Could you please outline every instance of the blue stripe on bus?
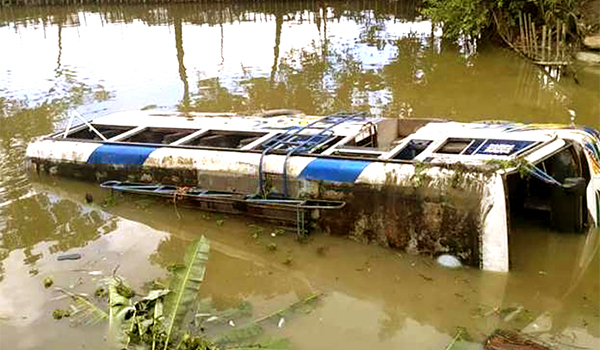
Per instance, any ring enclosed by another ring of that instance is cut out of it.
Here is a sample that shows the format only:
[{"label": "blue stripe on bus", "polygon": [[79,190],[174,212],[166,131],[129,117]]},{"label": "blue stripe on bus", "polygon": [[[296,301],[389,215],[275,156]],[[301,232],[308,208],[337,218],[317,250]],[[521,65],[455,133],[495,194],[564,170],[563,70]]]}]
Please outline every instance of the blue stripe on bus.
[{"label": "blue stripe on bus", "polygon": [[103,145],[99,147],[92,153],[87,162],[89,164],[117,164],[138,165],[142,165],[150,154],[158,147],[143,146],[113,145]]},{"label": "blue stripe on bus", "polygon": [[303,179],[353,183],[362,172],[371,162],[367,161],[319,158],[310,162],[302,171],[299,178]]}]

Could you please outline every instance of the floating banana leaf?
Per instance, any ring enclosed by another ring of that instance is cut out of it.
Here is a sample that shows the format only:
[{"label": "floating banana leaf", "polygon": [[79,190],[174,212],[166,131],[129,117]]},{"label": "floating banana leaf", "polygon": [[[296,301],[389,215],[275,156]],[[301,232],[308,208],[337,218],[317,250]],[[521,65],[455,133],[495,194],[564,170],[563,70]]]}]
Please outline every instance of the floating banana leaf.
[{"label": "floating banana leaf", "polygon": [[[160,297],[158,297],[155,304],[154,308],[153,319],[153,326],[154,324],[152,335],[152,350],[155,350],[157,341],[156,342],[157,331],[158,333],[157,327],[156,325],[160,324],[161,321],[162,323],[163,315],[163,309],[164,311],[162,300]],[[162,294],[165,295],[167,294]]]},{"label": "floating banana leaf", "polygon": [[307,297],[292,304],[285,308],[272,313],[268,315],[255,320],[251,323],[259,324],[274,320],[278,320],[282,317],[288,317],[294,313],[304,308],[309,308],[304,311],[309,311],[312,303],[317,301],[320,297],[324,296],[322,292],[317,294],[311,294]]},{"label": "floating banana leaf", "polygon": [[245,344],[237,346],[225,348],[231,350],[287,350],[292,348],[290,340],[285,338],[276,338],[276,339],[264,341],[264,340],[259,343],[255,344]]},{"label": "floating banana leaf", "polygon": [[[320,293],[318,294],[312,294],[305,298],[294,303],[283,309],[274,312],[268,315],[255,320],[240,328],[217,335],[214,339],[214,343],[221,346],[230,345],[229,348],[234,349],[253,349],[257,348],[266,349],[284,349],[286,348],[269,347],[268,344],[263,343],[242,345],[244,342],[257,337],[263,333],[262,324],[275,320],[280,320],[284,317],[288,317],[298,311],[308,307],[319,299],[324,293]],[[282,344],[286,339],[276,339],[273,341],[279,341],[281,342],[276,344]]]},{"label": "floating banana leaf", "polygon": [[239,344],[250,339],[257,337],[263,333],[263,329],[260,325],[256,324],[250,324],[245,326],[231,330],[217,336],[213,341],[216,345],[223,346],[229,344]]},{"label": "floating banana leaf", "polygon": [[214,325],[221,325],[226,324],[232,320],[238,320],[244,318],[251,317],[253,313],[253,309],[252,304],[246,301],[242,301],[236,308],[219,311],[213,310],[212,308],[207,310],[208,312],[204,316],[207,318],[201,321]]},{"label": "floating banana leaf", "polygon": [[131,289],[125,285],[121,278],[114,276],[108,279],[109,303],[109,338],[112,343],[121,345],[127,347],[129,340],[129,332],[132,327],[135,313],[135,309],[132,304],[131,298],[134,293],[124,293],[121,291],[130,291]]},{"label": "floating banana leaf", "polygon": [[166,295],[165,302],[165,306],[168,315],[165,348],[166,350],[170,339],[178,335],[174,333],[181,328],[186,315],[197,296],[203,280],[206,268],[205,265],[208,259],[208,253],[211,248],[208,241],[203,235],[200,240],[191,245],[186,251],[185,258],[185,268],[177,268],[171,280],[170,289],[173,292]]},{"label": "floating banana leaf", "polygon": [[157,299],[170,293],[170,290],[166,289],[162,289],[158,290],[152,290],[148,293],[149,294],[141,299],[141,300],[146,301],[153,301]]},{"label": "floating banana leaf", "polygon": [[74,300],[75,304],[71,306],[72,313],[71,314],[71,319],[79,323],[88,325],[92,325],[104,321],[108,319],[108,314],[86,298],[85,296],[73,293],[61,288],[56,288],[60,291],[69,296]]}]

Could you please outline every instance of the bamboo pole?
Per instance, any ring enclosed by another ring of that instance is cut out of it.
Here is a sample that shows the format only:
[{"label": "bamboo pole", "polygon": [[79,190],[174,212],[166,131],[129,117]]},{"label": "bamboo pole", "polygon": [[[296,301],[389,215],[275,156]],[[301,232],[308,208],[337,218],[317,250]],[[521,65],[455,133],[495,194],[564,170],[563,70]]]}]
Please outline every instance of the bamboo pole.
[{"label": "bamboo pole", "polygon": [[531,34],[531,26],[532,22],[531,18],[531,14],[528,14],[527,17],[528,22],[527,29],[529,33],[529,49],[528,49],[530,57],[533,49],[533,38]]},{"label": "bamboo pole", "polygon": [[520,11],[518,18],[519,16],[519,20],[520,38],[520,45],[519,45],[522,49],[525,45],[525,40],[524,36],[523,23],[522,14]]},{"label": "bamboo pole", "polygon": [[535,28],[535,23],[532,23],[531,27],[533,42],[533,50],[534,48],[533,57],[537,59],[538,53],[537,36]]},{"label": "bamboo pole", "polygon": [[528,40],[527,27],[527,23],[526,16],[527,15],[523,14],[523,24],[524,38],[523,49],[522,47],[523,52],[526,52],[528,45]]},{"label": "bamboo pole", "polygon": [[528,30],[527,17],[524,13],[523,16],[524,27],[525,41],[525,47],[524,45],[523,50],[526,54],[527,53],[529,45],[529,37]]},{"label": "bamboo pole", "polygon": [[559,56],[560,36],[560,29],[559,31],[560,26],[560,22],[561,21],[557,20],[556,29],[556,60],[558,60]]},{"label": "bamboo pole", "polygon": [[548,40],[547,55],[547,59],[550,60],[552,49],[551,50],[552,44],[552,30],[549,26],[548,31]]},{"label": "bamboo pole", "polygon": [[566,25],[567,24],[563,23],[562,28],[562,51],[561,60],[563,61],[565,60],[565,56],[566,38]]},{"label": "bamboo pole", "polygon": [[543,25],[542,28],[542,42],[541,46],[542,60],[545,61],[546,57],[546,36],[547,34],[546,29],[547,31],[546,25]]}]

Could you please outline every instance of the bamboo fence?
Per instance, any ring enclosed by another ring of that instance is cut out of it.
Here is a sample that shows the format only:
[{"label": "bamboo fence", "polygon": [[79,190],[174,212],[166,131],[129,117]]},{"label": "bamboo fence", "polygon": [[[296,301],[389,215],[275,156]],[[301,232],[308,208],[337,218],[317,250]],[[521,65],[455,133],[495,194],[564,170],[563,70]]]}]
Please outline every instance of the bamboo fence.
[{"label": "bamboo fence", "polygon": [[566,24],[558,19],[552,26],[545,24],[537,28],[535,22],[533,22],[530,14],[520,13],[519,18],[519,34],[513,47],[536,64],[546,66],[563,66],[568,65],[569,59],[566,42]]}]

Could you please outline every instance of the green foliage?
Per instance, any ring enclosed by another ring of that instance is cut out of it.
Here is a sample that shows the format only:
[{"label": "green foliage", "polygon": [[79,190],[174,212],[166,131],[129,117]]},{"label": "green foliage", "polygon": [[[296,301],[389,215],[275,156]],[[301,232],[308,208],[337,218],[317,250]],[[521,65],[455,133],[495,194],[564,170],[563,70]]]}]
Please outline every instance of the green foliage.
[{"label": "green foliage", "polygon": [[486,164],[491,166],[493,171],[503,170],[504,171],[510,171],[515,168],[519,173],[521,178],[528,178],[533,166],[531,163],[526,160],[521,158],[516,159],[504,160],[491,159],[485,162]]},{"label": "green foliage", "polygon": [[569,0],[536,0],[534,1],[538,8],[541,15],[546,23],[554,23],[557,19],[568,23],[572,19],[576,24],[579,13],[579,6],[583,1]]},{"label": "green foliage", "polygon": [[118,345],[123,347],[127,347],[129,340],[128,332],[132,327],[133,318],[135,311],[131,298],[136,295],[131,288],[125,284],[121,278],[116,276],[113,276],[107,280],[109,303],[109,314],[108,318],[109,322],[109,341],[113,344]]},{"label": "green foliage", "polygon": [[205,305],[200,304],[198,312],[205,311],[197,316],[203,316],[202,324],[221,325],[227,324],[231,320],[237,320],[245,318],[251,317],[253,313],[253,309],[251,304],[246,301],[242,301],[237,307],[220,311],[213,309],[211,304]]},{"label": "green foliage", "polygon": [[427,7],[421,12],[431,18],[434,23],[440,23],[443,25],[444,37],[451,39],[456,39],[463,35],[475,37],[486,27],[490,24],[491,17],[490,10],[490,2],[482,0],[426,0],[425,2]]},{"label": "green foliage", "polygon": [[72,298],[74,302],[71,306],[71,311],[72,311],[70,315],[75,323],[90,325],[96,324],[100,322],[104,321],[108,319],[108,314],[86,298],[85,296],[77,294],[72,293],[63,289],[59,288],[60,291],[68,295]]},{"label": "green foliage", "polygon": [[66,310],[59,309],[55,309],[52,314],[53,318],[57,320],[59,320],[63,318],[64,317],[70,317],[70,311]]},{"label": "green foliage", "polygon": [[289,340],[284,338],[277,338],[279,339],[274,339],[266,341],[262,341],[259,343],[243,344],[235,346],[234,350],[252,350],[256,349],[265,350],[286,350],[292,348],[291,344]]},{"label": "green foliage", "polygon": [[241,327],[217,336],[214,341],[217,345],[222,346],[232,344],[240,344],[249,339],[255,338],[263,333],[263,329],[260,325],[256,324],[251,324]]},{"label": "green foliage", "polygon": [[429,182],[431,178],[426,172],[429,166],[425,163],[419,161],[415,161],[414,164],[414,173],[411,177],[417,187],[424,185]]},{"label": "green foliage", "polygon": [[[210,340],[203,335],[193,335],[184,331],[184,322],[198,294],[203,278],[210,248],[208,240],[203,236],[200,240],[191,245],[186,252],[185,265],[176,267],[172,278],[171,289],[154,289],[141,299],[118,275],[105,279],[106,287],[102,294],[108,291],[109,313],[104,312],[85,297],[60,289],[75,300],[75,305],[71,305],[72,317],[83,320],[88,324],[109,320],[109,337],[111,344],[123,349],[142,349],[199,350],[218,349],[222,346],[227,349],[245,349],[282,350],[292,348],[289,340],[280,338],[270,339],[263,338],[263,323],[279,321],[280,326],[286,318],[298,312],[307,313],[311,311],[321,294],[310,295],[286,308],[247,323],[243,325],[219,334]],[[210,302],[199,301],[196,318],[202,317],[201,325],[233,325],[233,320],[238,321],[252,316],[252,305],[245,301],[240,303],[237,308],[223,311],[216,311]],[[55,318],[68,317],[68,312],[56,309],[53,314]]]},{"label": "green foliage", "polygon": [[443,26],[443,36],[454,41],[462,35],[476,37],[486,29],[491,28],[494,14],[504,24],[509,27],[514,27],[518,32],[518,16],[521,11],[533,15],[533,21],[542,24],[554,25],[557,20],[567,23],[572,27],[577,27],[577,20],[579,12],[580,1],[572,0],[518,0],[514,1],[502,0],[425,0],[425,7],[421,13],[431,18],[433,22]]},{"label": "green foliage", "polygon": [[210,247],[208,240],[203,235],[200,240],[188,248],[185,255],[185,268],[176,269],[173,275],[170,286],[171,293],[166,296],[166,305],[168,312],[167,326],[165,348],[171,338],[176,336],[176,330],[180,329],[191,304],[195,301],[205,274],[206,264]]}]

